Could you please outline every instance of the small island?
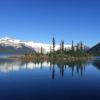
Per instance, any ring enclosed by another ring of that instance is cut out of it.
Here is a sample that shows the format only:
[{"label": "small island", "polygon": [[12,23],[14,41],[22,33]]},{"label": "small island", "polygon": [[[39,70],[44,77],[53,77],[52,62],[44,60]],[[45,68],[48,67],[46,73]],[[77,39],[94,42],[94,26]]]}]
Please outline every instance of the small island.
[{"label": "small island", "polygon": [[50,45],[50,51],[46,53],[44,53],[44,51],[43,47],[40,48],[40,52],[35,52],[31,53],[33,52],[25,53],[24,55],[12,56],[8,57],[11,59],[18,59],[32,61],[73,61],[82,60],[86,60],[94,57],[93,56],[90,52],[89,54],[89,47],[85,46],[82,41],[78,43],[76,44],[78,45],[74,45],[74,44],[73,40],[71,46],[68,50],[68,48],[65,48],[65,46],[64,41],[61,41],[60,44],[60,48],[57,50],[55,50],[56,42],[55,43],[55,39],[53,36],[52,41],[52,45]]}]

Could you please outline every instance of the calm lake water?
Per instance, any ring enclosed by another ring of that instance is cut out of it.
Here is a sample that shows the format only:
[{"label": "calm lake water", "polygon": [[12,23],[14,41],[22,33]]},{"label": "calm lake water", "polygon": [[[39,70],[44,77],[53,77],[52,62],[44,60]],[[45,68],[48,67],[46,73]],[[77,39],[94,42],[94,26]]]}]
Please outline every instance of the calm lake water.
[{"label": "calm lake water", "polygon": [[4,58],[0,59],[0,100],[100,100],[100,57],[95,58],[97,59],[87,61],[67,62],[28,62],[15,60],[5,59]]}]

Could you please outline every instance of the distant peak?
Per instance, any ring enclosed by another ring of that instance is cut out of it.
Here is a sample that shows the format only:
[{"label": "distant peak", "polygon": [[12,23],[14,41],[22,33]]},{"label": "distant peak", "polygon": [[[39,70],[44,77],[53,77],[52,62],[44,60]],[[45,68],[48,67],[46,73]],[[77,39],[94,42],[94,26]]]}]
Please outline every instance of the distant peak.
[{"label": "distant peak", "polygon": [[0,39],[0,41],[4,41],[7,42],[7,41],[11,42],[15,42],[18,43],[22,41],[9,37],[4,37]]},{"label": "distant peak", "polygon": [[3,40],[8,40],[13,38],[8,37],[4,37],[0,39]]}]

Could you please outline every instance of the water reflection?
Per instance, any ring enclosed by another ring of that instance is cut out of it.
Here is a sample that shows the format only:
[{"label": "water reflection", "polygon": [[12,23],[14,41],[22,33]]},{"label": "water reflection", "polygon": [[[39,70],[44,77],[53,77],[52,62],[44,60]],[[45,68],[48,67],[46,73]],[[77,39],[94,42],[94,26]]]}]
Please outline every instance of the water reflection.
[{"label": "water reflection", "polygon": [[28,69],[41,68],[42,70],[42,67],[50,67],[50,62],[46,63],[48,62],[30,62],[17,60],[7,59],[0,59],[0,72],[4,72],[17,71],[23,69]]},{"label": "water reflection", "polygon": [[70,72],[73,77],[77,72],[77,75],[82,76],[83,76],[84,72],[85,72],[85,68],[88,63],[88,61],[71,61],[61,62],[57,61],[45,62],[40,61],[42,62],[33,62],[23,61],[8,59],[0,59],[0,72],[6,72],[17,71],[23,69],[31,69],[29,70],[35,69],[37,68],[42,70],[44,68],[49,68],[51,73],[52,73],[52,79],[55,79],[56,75],[56,70],[59,70],[59,73],[61,77],[63,77],[65,73],[65,71],[66,71]]},{"label": "water reflection", "polygon": [[98,58],[95,58],[92,62],[93,65],[99,70],[100,70],[100,57],[96,57]]},{"label": "water reflection", "polygon": [[66,71],[72,72],[70,73],[72,74],[70,75],[75,76],[73,75],[77,73],[79,76],[83,76],[84,71],[85,73],[85,68],[88,63],[88,61],[68,61],[64,62],[53,62],[49,63],[51,64],[50,68],[51,66],[52,74],[52,79],[54,79],[56,74],[55,75],[56,71],[56,67],[59,68],[60,76],[62,76],[63,77]]},{"label": "water reflection", "polygon": [[21,100],[41,100],[39,99],[48,100],[72,100],[79,100],[83,99],[84,100],[86,99],[91,100],[97,98],[100,96],[100,71],[98,71],[98,69],[100,70],[100,60],[98,59],[86,61],[67,61],[63,62],[59,61],[41,62],[32,62],[15,60],[7,59],[0,59],[0,86],[1,100],[8,100],[6,99],[13,100]]}]

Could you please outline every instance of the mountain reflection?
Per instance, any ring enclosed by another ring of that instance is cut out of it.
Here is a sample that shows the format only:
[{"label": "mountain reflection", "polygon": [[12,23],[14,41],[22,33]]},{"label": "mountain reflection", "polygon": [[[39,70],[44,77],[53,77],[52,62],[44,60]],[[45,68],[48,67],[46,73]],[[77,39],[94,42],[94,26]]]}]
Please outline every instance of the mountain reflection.
[{"label": "mountain reflection", "polygon": [[[46,68],[50,69],[50,73],[52,74],[52,79],[55,79],[56,75],[56,72],[58,76],[58,74],[62,77],[63,77],[66,71],[70,72],[73,77],[77,72],[77,75],[82,76],[83,76],[84,72],[85,72],[85,68],[87,63],[87,61],[67,61],[63,62],[65,61],[61,62],[57,61],[44,62],[40,61],[42,62],[34,62],[22,61],[18,60],[6,59],[0,59],[0,72],[9,72],[18,71],[22,69],[30,69],[30,70],[34,69],[38,68],[36,69],[40,69],[43,70],[41,69]],[[100,63],[96,65],[97,64],[93,63],[97,66],[99,66],[100,69]],[[58,71],[58,72],[56,71],[57,69]]]},{"label": "mountain reflection", "polygon": [[28,69],[41,68],[42,70],[42,67],[50,67],[50,62],[46,63],[48,62],[30,62],[17,60],[7,59],[0,59],[0,72],[4,72],[17,71],[21,69]]},{"label": "mountain reflection", "polygon": [[96,58],[92,63],[99,71],[100,69],[100,57],[98,58]]}]

